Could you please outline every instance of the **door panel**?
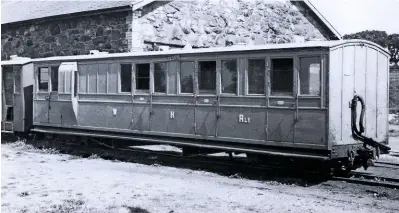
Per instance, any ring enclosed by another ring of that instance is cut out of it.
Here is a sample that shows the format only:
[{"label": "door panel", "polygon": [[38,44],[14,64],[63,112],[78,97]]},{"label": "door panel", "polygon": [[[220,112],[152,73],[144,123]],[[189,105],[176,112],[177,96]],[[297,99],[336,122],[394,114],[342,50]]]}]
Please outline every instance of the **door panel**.
[{"label": "door panel", "polygon": [[269,110],[267,113],[268,134],[268,138],[266,138],[270,141],[283,142],[293,142],[294,119],[294,112],[291,110],[285,110],[281,109],[283,110]]},{"label": "door panel", "polygon": [[295,143],[304,143],[309,144],[326,145],[326,113],[323,111],[317,112],[314,110],[310,111],[300,110],[298,116],[298,121],[295,126]]},{"label": "door panel", "polygon": [[216,107],[214,106],[199,106],[201,107],[197,107],[196,114],[196,120],[197,124],[196,129],[196,134],[199,135],[206,136],[204,137],[211,136],[216,136],[216,127],[217,123],[216,114]]},{"label": "door panel", "polygon": [[48,112],[49,119],[49,123],[56,124],[61,124],[61,103],[58,102],[58,92],[51,92],[49,95],[49,103],[48,101],[49,107],[48,106],[49,114]]}]

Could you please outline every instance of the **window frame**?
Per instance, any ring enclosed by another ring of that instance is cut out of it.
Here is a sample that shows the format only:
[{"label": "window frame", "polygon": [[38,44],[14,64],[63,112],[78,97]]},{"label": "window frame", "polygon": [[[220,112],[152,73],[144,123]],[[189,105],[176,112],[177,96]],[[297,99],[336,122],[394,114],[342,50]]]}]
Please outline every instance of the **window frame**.
[{"label": "window frame", "polygon": [[[261,56],[257,57],[256,56],[252,57],[249,57],[245,58],[245,73],[244,77],[245,83],[245,96],[262,97],[267,95],[267,84],[268,86],[267,76],[269,72],[268,71],[268,57],[266,56]],[[265,63],[264,76],[264,93],[262,94],[253,94],[249,93],[249,60],[261,60],[263,59]]]},{"label": "window frame", "polygon": [[[142,95],[146,95],[151,93],[152,91],[152,84],[151,86],[152,80],[151,75],[153,68],[152,61],[148,60],[142,60],[138,61],[134,61],[132,68],[133,70],[132,77],[133,75],[132,93]],[[139,64],[149,64],[149,89],[147,90],[143,90],[135,88],[137,87],[137,66]]]},{"label": "window frame", "polygon": [[[220,63],[220,72],[217,72],[217,74],[220,73],[219,82],[219,94],[225,96],[238,96],[239,92],[239,81],[240,77],[239,76],[240,62],[240,58],[236,57],[238,58],[223,58],[219,59]],[[223,93],[222,75],[223,71],[223,65],[222,61],[232,61],[230,60],[235,60],[236,62],[236,74],[237,78],[236,83],[236,89],[235,93]]]},{"label": "window frame", "polygon": [[[49,74],[51,80],[49,80],[49,82],[50,92],[57,93],[59,93],[59,74],[60,76],[59,69],[60,65],[51,65],[49,66],[50,70],[49,68],[50,72],[50,76]],[[53,89],[53,78],[52,80],[53,74],[53,67],[57,67],[57,89],[55,92]]]},{"label": "window frame", "polygon": [[[169,84],[169,74],[168,76],[169,70],[169,63],[167,60],[161,61],[161,60],[159,61],[152,61],[150,67],[150,91],[154,94],[160,94],[166,95],[168,94]],[[155,89],[155,64],[158,63],[165,63],[166,67],[166,71],[165,69],[164,72],[166,84],[165,92],[156,92]],[[151,70],[151,66],[153,67]],[[152,91],[151,89],[152,87]]]},{"label": "window frame", "polygon": [[[13,93],[16,94],[21,94],[22,87],[23,71],[23,67],[21,66],[19,70],[15,70],[15,66],[11,66],[12,68],[13,84]],[[17,74],[19,71],[19,87],[17,87]]]},{"label": "window frame", "polygon": [[[298,55],[292,54],[288,54],[286,55],[274,55],[269,57],[268,62],[268,74],[267,78],[268,86],[268,96],[273,98],[274,97],[295,97],[298,92],[297,90],[298,84],[297,85],[298,71],[297,66]],[[289,93],[282,93],[280,92],[276,94],[272,94],[272,83],[271,74],[273,71],[272,60],[274,59],[292,59],[293,63],[293,69],[292,74],[293,72],[292,85],[292,93],[288,94]]]},{"label": "window frame", "polygon": [[[218,91],[218,74],[221,70],[221,63],[220,65],[221,61],[220,59],[213,58],[209,58],[211,59],[205,58],[206,59],[201,58],[201,59],[195,61],[194,72],[196,72],[194,76],[193,75],[194,79],[193,83],[194,85],[194,93],[200,96],[215,96],[221,93],[219,92]],[[200,93],[200,87],[199,89],[200,83],[199,79],[200,69],[200,62],[215,62],[215,92],[213,93]]]},{"label": "window frame", "polygon": [[[50,83],[51,85],[50,81],[51,79],[50,74],[51,70],[50,65],[46,65],[48,66],[38,66],[37,69],[36,81],[37,83],[37,90],[38,92],[36,93],[49,93],[50,91]],[[47,90],[43,89],[40,89],[40,81],[41,75],[40,73],[42,68],[47,68],[48,72],[47,70],[48,75],[47,86]]]},{"label": "window frame", "polygon": [[[135,87],[132,86],[134,86],[133,83],[135,78],[134,75],[135,71],[134,73],[133,67],[136,65],[134,63],[124,62],[119,62],[118,65],[118,76],[117,80],[118,88],[118,94],[132,94]],[[129,92],[123,92],[122,89],[122,79],[121,81],[122,75],[122,68],[121,70],[122,65],[131,65],[131,80],[130,78],[131,91]],[[108,65],[107,78],[107,94],[113,94],[108,92],[108,86],[109,80],[108,80],[110,65]]]},{"label": "window frame", "polygon": [[[196,73],[198,68],[197,65],[198,60],[194,59],[190,60],[179,60],[178,62],[177,79],[177,94],[179,95],[190,96],[194,96],[196,93],[196,88],[198,87],[196,84]],[[181,63],[183,63],[184,62],[192,62],[193,64],[193,71],[192,75],[193,87],[193,92],[191,93],[185,93],[181,91]]]},{"label": "window frame", "polygon": [[[297,72],[297,93],[299,97],[319,98],[321,97],[323,92],[322,90],[323,86],[322,87],[323,81],[323,58],[321,55],[316,55],[310,54],[308,55],[298,55],[298,60],[297,67],[298,65]],[[319,95],[305,94],[301,94],[300,87],[300,78],[301,60],[303,58],[318,58],[320,63],[320,68],[319,87]]]}]

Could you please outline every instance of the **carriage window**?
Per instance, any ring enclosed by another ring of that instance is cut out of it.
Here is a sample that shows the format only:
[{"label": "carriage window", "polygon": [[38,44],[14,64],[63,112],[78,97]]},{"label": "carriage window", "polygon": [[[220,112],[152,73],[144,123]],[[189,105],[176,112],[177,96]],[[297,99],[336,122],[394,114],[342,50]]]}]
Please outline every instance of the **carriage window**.
[{"label": "carriage window", "polygon": [[271,82],[271,94],[274,95],[285,95],[289,94],[292,95],[293,93],[293,70],[294,72],[293,63],[293,59],[291,58],[287,58],[283,59],[272,59],[272,69],[270,74]]},{"label": "carriage window", "polygon": [[198,74],[199,88],[199,93],[202,94],[215,94],[216,92],[216,61],[201,61],[203,62],[199,62],[199,70]]},{"label": "carriage window", "polygon": [[49,76],[48,68],[41,68],[40,67],[38,76],[38,80],[39,86],[38,84],[39,90],[48,90],[48,86]]},{"label": "carriage window", "polygon": [[193,93],[193,80],[194,66],[194,62],[181,62],[180,73],[180,92],[183,93]]},{"label": "carriage window", "polygon": [[265,94],[264,90],[265,86],[265,60],[263,59],[251,59],[249,60],[248,61],[248,88],[249,86],[248,93],[251,94]]},{"label": "carriage window", "polygon": [[148,63],[144,63],[146,64],[136,64],[136,89],[139,90],[149,90],[150,78],[150,64]]},{"label": "carriage window", "polygon": [[154,91],[157,92],[162,93],[166,93],[167,77],[166,79],[167,69],[167,65],[164,61],[163,63],[154,63]]},{"label": "carriage window", "polygon": [[20,67],[15,66],[14,69],[14,92],[16,93],[20,93],[21,87],[21,73],[22,71]]},{"label": "carriage window", "polygon": [[121,92],[131,92],[131,88],[132,66],[131,64],[122,64],[120,65],[121,69],[121,75],[120,73],[121,79]]},{"label": "carriage window", "polygon": [[305,58],[301,58],[300,61],[300,68],[299,77],[300,83],[299,81],[300,89],[300,94],[305,95],[320,95],[320,58],[318,57],[307,57]]},{"label": "carriage window", "polygon": [[77,76],[77,72],[75,71],[73,75],[74,75],[74,97],[78,96],[77,95],[77,91],[78,87],[77,85],[78,83]]},{"label": "carriage window", "polygon": [[51,90],[54,91],[58,91],[58,66],[55,66],[51,67]]},{"label": "carriage window", "polygon": [[221,77],[222,93],[231,93],[236,94],[237,86],[237,61],[235,60],[222,60],[221,63],[222,64]]}]

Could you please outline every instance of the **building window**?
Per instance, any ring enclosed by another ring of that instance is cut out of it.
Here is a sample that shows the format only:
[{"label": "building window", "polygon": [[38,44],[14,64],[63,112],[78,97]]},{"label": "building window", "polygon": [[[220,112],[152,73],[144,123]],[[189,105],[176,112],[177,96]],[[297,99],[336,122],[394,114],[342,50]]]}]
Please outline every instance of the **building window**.
[{"label": "building window", "polygon": [[201,61],[199,64],[198,80],[199,82],[199,93],[202,94],[216,94],[216,61]]},{"label": "building window", "polygon": [[49,70],[46,66],[46,68],[39,68],[38,83],[39,83],[38,88],[39,86],[39,90],[47,91],[48,89],[49,74]]},{"label": "building window", "polygon": [[[120,73],[121,81],[121,92],[131,92],[131,88],[132,70],[132,65],[130,64],[122,64],[120,65],[121,75]],[[111,82],[109,83],[113,83],[115,82]]]},{"label": "building window", "polygon": [[194,66],[194,62],[181,62],[180,67],[180,92],[183,93],[193,93],[193,80]]},{"label": "building window", "polygon": [[300,94],[303,95],[313,95],[317,96],[320,95],[320,58],[318,57],[306,57],[300,59],[300,69],[299,76]]},{"label": "building window", "polygon": [[146,64],[136,64],[136,89],[139,90],[146,90],[148,91],[150,87],[149,88],[150,82],[150,64],[148,63],[144,63]]},{"label": "building window", "polygon": [[56,66],[52,66],[51,69],[51,90],[54,91],[58,91],[58,68],[60,67]]},{"label": "building window", "polygon": [[221,75],[221,79],[222,93],[236,94],[237,90],[237,60],[222,60],[221,62],[222,66]]},{"label": "building window", "polygon": [[263,59],[249,59],[248,62],[248,94],[265,94],[265,60]]},{"label": "building window", "polygon": [[161,63],[154,63],[154,92],[161,93],[166,93],[167,83],[167,63],[163,62]]},{"label": "building window", "polygon": [[291,58],[286,58],[282,59],[272,59],[272,68],[270,76],[271,80],[271,94],[274,95],[292,95],[293,93],[293,70],[294,72],[293,64],[293,59]]}]

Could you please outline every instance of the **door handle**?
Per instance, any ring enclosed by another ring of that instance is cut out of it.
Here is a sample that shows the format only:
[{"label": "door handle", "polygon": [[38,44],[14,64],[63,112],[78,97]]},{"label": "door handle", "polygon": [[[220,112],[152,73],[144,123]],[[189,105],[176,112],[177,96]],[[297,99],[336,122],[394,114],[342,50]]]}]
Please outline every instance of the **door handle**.
[{"label": "door handle", "polygon": [[46,95],[45,100],[49,100],[50,98],[50,96],[48,95]]}]

